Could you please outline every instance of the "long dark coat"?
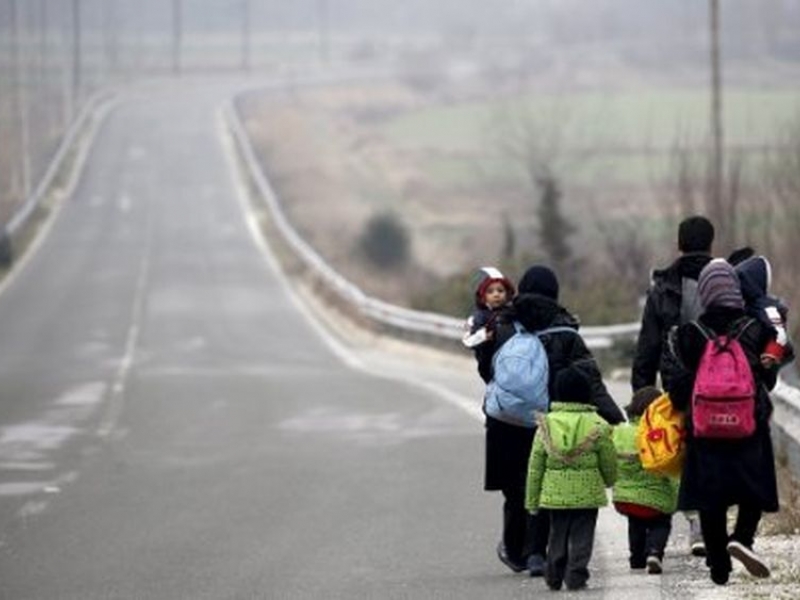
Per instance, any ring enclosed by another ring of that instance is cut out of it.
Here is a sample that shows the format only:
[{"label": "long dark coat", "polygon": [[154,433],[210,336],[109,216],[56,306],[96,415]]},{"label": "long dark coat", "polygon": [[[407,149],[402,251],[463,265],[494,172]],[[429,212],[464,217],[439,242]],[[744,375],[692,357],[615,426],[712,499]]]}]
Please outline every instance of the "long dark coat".
[{"label": "long dark coat", "polygon": [[[524,489],[533,438],[536,430],[504,423],[487,416],[486,421],[486,443],[485,490],[499,490],[520,487]],[[578,320],[555,301],[537,294],[520,294],[514,299],[511,311],[498,322],[493,346],[487,346],[478,356],[478,369],[484,379],[490,381],[492,376],[492,358],[497,349],[514,334],[513,320],[518,320],[528,331],[536,331],[555,326],[565,326],[578,330]],[[542,342],[548,355],[551,397],[553,392],[555,376],[560,369],[570,365],[579,366],[592,383],[593,394],[600,416],[613,425],[624,420],[624,415],[606,390],[601,374],[590,351],[580,336],[569,332],[556,332],[542,337]]]},{"label": "long dark coat", "polygon": [[[704,510],[743,504],[759,508],[766,512],[778,511],[778,500],[774,456],[769,423],[772,412],[772,405],[768,392],[774,387],[777,377],[777,370],[763,368],[759,359],[760,353],[772,334],[760,321],[753,320],[739,338],[753,372],[757,387],[756,410],[756,432],[751,437],[740,440],[696,439],[691,429],[691,394],[699,362],[707,340],[696,325],[690,322],[680,326],[674,333],[672,349],[685,368],[672,379],[669,391],[674,407],[687,412],[687,453],[681,479],[679,498],[679,510]],[[746,315],[743,310],[717,307],[710,307],[698,320],[718,334],[725,334]]]}]

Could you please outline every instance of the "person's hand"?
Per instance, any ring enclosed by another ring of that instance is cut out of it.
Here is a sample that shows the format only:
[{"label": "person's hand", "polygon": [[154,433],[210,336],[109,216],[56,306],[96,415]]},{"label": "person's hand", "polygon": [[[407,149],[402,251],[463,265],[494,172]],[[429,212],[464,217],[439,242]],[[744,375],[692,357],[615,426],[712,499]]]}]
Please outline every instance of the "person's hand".
[{"label": "person's hand", "polygon": [[771,369],[775,367],[778,363],[777,358],[774,356],[767,354],[762,354],[760,357],[761,365],[766,369]]}]

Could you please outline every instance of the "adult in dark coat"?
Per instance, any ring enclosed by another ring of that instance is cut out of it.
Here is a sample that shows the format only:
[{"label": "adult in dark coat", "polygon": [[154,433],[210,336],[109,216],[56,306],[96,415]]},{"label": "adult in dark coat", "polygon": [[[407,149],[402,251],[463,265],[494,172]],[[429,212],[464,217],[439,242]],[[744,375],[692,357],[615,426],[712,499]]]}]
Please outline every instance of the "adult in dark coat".
[{"label": "adult in dark coat", "polygon": [[[672,379],[669,393],[676,408],[687,412],[687,449],[679,496],[679,509],[698,510],[712,580],[718,584],[726,584],[731,570],[731,556],[740,560],[752,575],[763,577],[770,575],[768,567],[752,550],[755,533],[763,512],[778,511],[776,476],[769,421],[773,409],[768,392],[776,384],[777,370],[765,368],[759,357],[773,333],[763,323],[746,315],[738,277],[730,264],[723,259],[714,259],[701,271],[698,281],[698,291],[704,310],[698,322],[718,335],[741,332],[739,340],[746,355],[756,383],[756,431],[751,437],[735,440],[696,438],[692,429],[691,395],[699,363],[708,340],[699,326],[691,322],[680,326],[671,337],[671,346],[684,369]],[[727,535],[727,510],[734,505],[738,506],[737,520],[732,535]]]},{"label": "adult in dark coat", "polygon": [[[578,320],[558,303],[559,284],[552,270],[545,266],[535,265],[527,270],[517,285],[518,294],[514,299],[508,317],[499,322],[496,331],[493,351],[483,353],[479,358],[479,372],[488,383],[492,377],[492,358],[497,349],[515,333],[513,322],[518,321],[528,331],[539,331],[548,327],[563,326],[574,329],[575,333],[563,331],[541,336],[549,361],[549,386],[552,398],[557,373],[566,366],[573,365],[580,369],[591,382],[594,400],[602,417],[612,424],[624,421],[623,413],[607,392],[600,372],[591,353],[578,333]],[[540,511],[536,516],[528,515],[524,505],[528,462],[536,428],[528,428],[500,421],[486,415],[486,440],[485,489],[489,491],[502,491],[505,499],[504,510],[503,540],[498,547],[498,556],[511,569],[518,572],[528,568],[531,575],[541,575],[543,571],[549,527],[549,516],[546,511]]]},{"label": "adult in dark coat", "polygon": [[[696,292],[696,284],[700,271],[711,259],[711,251],[715,233],[713,225],[706,217],[695,215],[683,219],[678,226],[677,245],[680,256],[666,268],[653,271],[643,311],[631,373],[631,386],[634,393],[646,387],[657,386],[659,374],[662,387],[666,387],[675,368],[673,356],[667,349],[667,335],[673,327],[697,318],[701,312]],[[684,513],[690,525],[689,547],[692,555],[703,556],[705,551],[698,519],[694,513]]]},{"label": "adult in dark coat", "polygon": [[700,271],[711,259],[711,252],[714,236],[714,228],[709,220],[701,216],[691,216],[679,223],[677,244],[680,256],[666,268],[653,271],[642,316],[636,351],[632,367],[631,386],[634,393],[642,388],[657,385],[657,375],[661,375],[662,381],[668,379],[670,367],[669,354],[666,350],[667,335],[672,327],[695,318],[699,313],[699,308],[687,292],[695,285]]}]

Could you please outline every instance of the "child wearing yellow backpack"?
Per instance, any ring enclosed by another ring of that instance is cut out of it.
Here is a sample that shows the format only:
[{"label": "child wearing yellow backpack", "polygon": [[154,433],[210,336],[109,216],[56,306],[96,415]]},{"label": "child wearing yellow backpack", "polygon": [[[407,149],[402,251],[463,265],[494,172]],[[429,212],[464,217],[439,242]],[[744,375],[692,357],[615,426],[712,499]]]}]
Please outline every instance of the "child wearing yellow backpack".
[{"label": "child wearing yellow backpack", "polygon": [[630,422],[614,426],[613,440],[617,456],[617,479],[613,487],[613,500],[616,510],[628,518],[629,561],[631,569],[638,570],[646,568],[649,574],[661,574],[665,548],[671,531],[672,515],[676,510],[679,481],[675,478],[646,471],[642,465],[636,440],[639,421],[649,405],[663,395],[660,390],[649,385],[638,390],[625,410]]}]

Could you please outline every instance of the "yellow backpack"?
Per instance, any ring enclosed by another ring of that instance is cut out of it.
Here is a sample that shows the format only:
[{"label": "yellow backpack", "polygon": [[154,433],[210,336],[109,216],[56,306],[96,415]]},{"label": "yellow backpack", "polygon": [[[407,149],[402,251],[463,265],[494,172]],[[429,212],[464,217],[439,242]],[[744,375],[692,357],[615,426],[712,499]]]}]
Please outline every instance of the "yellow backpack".
[{"label": "yellow backpack", "polygon": [[674,408],[666,392],[649,405],[640,420],[637,431],[636,443],[643,468],[648,472],[672,476],[678,476],[681,472],[685,449],[684,444],[685,435],[684,414]]}]

